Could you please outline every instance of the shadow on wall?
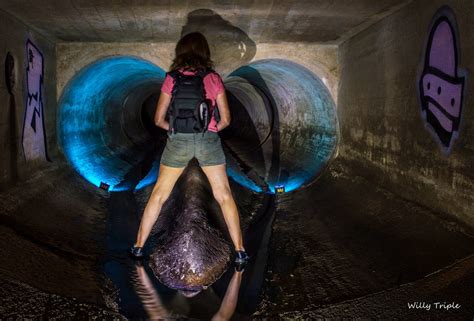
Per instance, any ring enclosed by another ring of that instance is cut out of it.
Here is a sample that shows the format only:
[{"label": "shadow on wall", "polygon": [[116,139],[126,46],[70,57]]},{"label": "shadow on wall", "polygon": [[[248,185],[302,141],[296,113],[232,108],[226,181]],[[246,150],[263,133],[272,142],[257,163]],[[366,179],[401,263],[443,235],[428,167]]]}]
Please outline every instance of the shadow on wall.
[{"label": "shadow on wall", "polygon": [[[251,152],[252,156],[252,165],[257,168],[261,168],[259,177],[266,177],[266,183],[270,185],[269,188],[273,193],[275,190],[274,186],[278,184],[286,184],[287,182],[280,182],[279,177],[281,168],[280,167],[280,130],[279,113],[275,110],[278,106],[273,97],[265,81],[262,77],[258,70],[249,66],[243,66],[238,71],[234,71],[233,73],[241,71],[239,75],[251,84],[268,101],[268,106],[265,104],[264,110],[270,122],[268,125],[268,134],[264,135],[258,135],[258,129],[254,123],[254,118],[246,113],[245,105],[241,104],[238,98],[229,91],[229,95],[233,104],[231,109],[232,115],[232,124],[222,132],[224,143],[232,137],[232,131],[239,132],[238,128],[242,126],[240,123],[247,124],[251,124],[251,130],[246,129],[245,134],[251,136],[247,138],[247,142],[258,142],[257,146],[247,147],[247,152]],[[261,146],[265,143],[270,138],[272,145],[269,160],[269,164],[265,164],[264,152]],[[249,186],[247,181],[247,177],[240,177],[239,173],[231,173],[231,177],[245,186]],[[246,167],[250,170],[251,166],[242,166],[243,161],[238,160],[248,177]],[[261,191],[258,185],[253,182],[250,186],[258,186],[256,190]],[[234,113],[240,113],[239,117],[234,117]],[[267,175],[263,172],[269,167]],[[239,118],[239,123],[234,122]],[[234,155],[235,159],[239,156]]]},{"label": "shadow on wall", "polygon": [[10,153],[8,170],[6,175],[6,179],[10,182],[16,181],[18,177],[17,152],[18,154],[17,145],[17,127],[16,106],[15,93],[14,89],[16,81],[15,60],[12,54],[8,51],[5,61],[5,81],[7,88],[8,94],[8,131],[7,133],[9,148],[6,149],[6,152]]},{"label": "shadow on wall", "polygon": [[228,94],[233,123],[222,132],[223,141],[233,157],[240,166],[240,170],[236,171],[231,166],[228,173],[235,181],[257,192],[261,192],[259,178],[266,183],[273,194],[280,185],[285,192],[293,191],[314,182],[334,157],[338,139],[338,123],[334,103],[327,88],[321,80],[309,70],[300,65],[290,61],[281,59],[265,59],[250,63],[235,70],[224,80]]},{"label": "shadow on wall", "polygon": [[198,9],[189,13],[186,24],[182,27],[181,37],[188,33],[197,31],[202,33],[208,41],[211,52],[211,56],[216,65],[216,69],[220,69],[224,75],[240,66],[251,61],[256,53],[256,44],[245,32],[229,23],[211,9]]},{"label": "shadow on wall", "polygon": [[[301,65],[284,59],[267,59],[251,62],[256,50],[255,44],[244,32],[225,21],[211,10],[201,9],[189,13],[186,25],[182,29],[182,33],[198,31],[207,34],[216,51],[213,59],[231,73],[224,79],[229,99],[233,122],[222,135],[228,158],[234,166],[229,165],[229,176],[241,184],[255,191],[291,191],[313,182],[333,157],[337,145],[338,127],[334,103],[327,88],[320,78]],[[155,182],[158,175],[159,163],[166,136],[159,136],[152,121],[159,95],[155,90],[161,87],[165,73],[163,69],[142,58],[130,56],[114,56],[101,59],[81,69],[67,84],[61,97],[58,121],[59,143],[67,158],[76,170],[91,183],[101,188],[114,192],[138,189]]]}]

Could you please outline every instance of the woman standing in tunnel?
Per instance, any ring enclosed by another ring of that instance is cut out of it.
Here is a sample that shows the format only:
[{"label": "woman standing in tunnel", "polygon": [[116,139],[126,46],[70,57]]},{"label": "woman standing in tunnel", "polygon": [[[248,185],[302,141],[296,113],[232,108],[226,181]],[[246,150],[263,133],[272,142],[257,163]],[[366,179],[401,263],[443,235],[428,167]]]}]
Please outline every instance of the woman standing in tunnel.
[{"label": "woman standing in tunnel", "polygon": [[[223,83],[219,74],[214,71],[207,39],[200,33],[194,32],[186,35],[180,39],[175,48],[175,57],[163,84],[155,115],[155,124],[168,131],[168,139],[160,163],[159,175],[143,214],[136,241],[130,250],[132,256],[139,258],[143,256],[143,247],[160,213],[162,206],[169,196],[176,182],[191,158],[196,157],[211,186],[214,197],[220,205],[227,226],[235,248],[235,263],[245,264],[249,258],[244,248],[238,210],[231,191],[226,171],[226,161],[218,132],[230,124],[230,113]],[[176,95],[176,76],[201,74],[206,99],[211,103],[208,109],[209,121],[207,121],[203,132],[192,132],[181,130],[190,124],[188,123],[178,128],[177,117],[170,116],[169,121],[165,120],[165,116]],[[218,108],[219,121],[216,120],[214,109]]]}]

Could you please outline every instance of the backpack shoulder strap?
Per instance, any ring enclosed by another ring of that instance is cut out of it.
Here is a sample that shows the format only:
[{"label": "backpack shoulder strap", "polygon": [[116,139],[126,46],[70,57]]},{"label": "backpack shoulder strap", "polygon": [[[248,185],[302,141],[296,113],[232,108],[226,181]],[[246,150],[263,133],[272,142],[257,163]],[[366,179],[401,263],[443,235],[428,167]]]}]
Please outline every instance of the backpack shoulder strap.
[{"label": "backpack shoulder strap", "polygon": [[178,86],[177,86],[179,81],[181,77],[180,78],[181,73],[177,70],[173,70],[166,73],[168,75],[173,79],[174,85],[172,90],[172,94],[169,106],[167,111],[169,116],[169,124],[170,124],[169,128],[168,133],[173,133],[175,130],[175,124],[177,112],[176,108],[174,108],[174,102],[176,95]]},{"label": "backpack shoulder strap", "polygon": [[[180,70],[172,70],[172,71],[165,73],[168,75],[173,79],[174,84],[176,84],[180,79],[182,75],[183,74],[178,71]],[[174,86],[175,88],[177,87],[175,86]]]},{"label": "backpack shoulder strap", "polygon": [[177,70],[173,70],[166,73],[166,74],[171,76],[174,79],[178,78],[176,77],[181,73]]},{"label": "backpack shoulder strap", "polygon": [[180,76],[184,75],[178,70],[172,70],[172,71],[165,73],[168,75],[173,79],[174,84],[172,92],[172,99],[171,101],[172,103],[177,92],[178,86],[182,77]]},{"label": "backpack shoulder strap", "polygon": [[198,75],[203,78],[208,74],[214,72],[214,70],[209,68],[205,68],[207,69],[201,69],[195,74]]}]

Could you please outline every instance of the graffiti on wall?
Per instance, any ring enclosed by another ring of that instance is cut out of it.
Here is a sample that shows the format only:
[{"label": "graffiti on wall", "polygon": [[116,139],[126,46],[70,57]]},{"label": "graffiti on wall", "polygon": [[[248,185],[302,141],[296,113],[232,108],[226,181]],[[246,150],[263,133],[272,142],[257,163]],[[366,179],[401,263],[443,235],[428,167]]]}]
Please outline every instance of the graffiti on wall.
[{"label": "graffiti on wall", "polygon": [[417,79],[420,104],[422,116],[425,122],[425,126],[433,135],[446,155],[450,154],[454,141],[458,136],[463,106],[465,98],[465,84],[467,77],[467,71],[458,67],[460,52],[459,40],[457,26],[454,14],[450,8],[445,6],[437,11],[432,20],[419,74]]},{"label": "graffiti on wall", "polygon": [[45,159],[49,161],[46,148],[46,139],[44,122],[43,103],[43,98],[42,94],[43,90],[44,60],[41,51],[29,40],[27,40],[26,47],[26,60],[27,64],[26,71],[26,84],[27,88],[25,113],[24,114],[22,141],[22,146],[26,160]]}]

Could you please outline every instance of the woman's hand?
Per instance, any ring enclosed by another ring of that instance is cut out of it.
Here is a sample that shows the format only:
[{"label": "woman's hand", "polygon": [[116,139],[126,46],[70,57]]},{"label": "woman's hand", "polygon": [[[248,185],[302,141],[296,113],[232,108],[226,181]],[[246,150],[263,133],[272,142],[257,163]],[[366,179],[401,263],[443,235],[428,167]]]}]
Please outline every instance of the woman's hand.
[{"label": "woman's hand", "polygon": [[231,116],[225,91],[221,92],[223,93],[218,94],[216,98],[216,102],[219,112],[220,117],[220,121],[216,124],[217,130],[219,131],[225,128],[230,125],[231,120]]},{"label": "woman's hand", "polygon": [[166,113],[171,100],[171,95],[168,94],[162,91],[160,95],[159,99],[157,103],[154,119],[155,125],[168,131],[169,129],[169,122],[165,120]]}]

